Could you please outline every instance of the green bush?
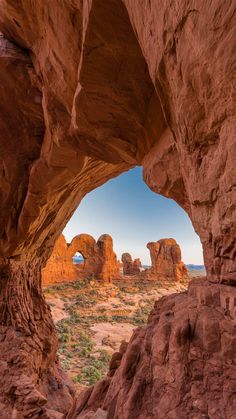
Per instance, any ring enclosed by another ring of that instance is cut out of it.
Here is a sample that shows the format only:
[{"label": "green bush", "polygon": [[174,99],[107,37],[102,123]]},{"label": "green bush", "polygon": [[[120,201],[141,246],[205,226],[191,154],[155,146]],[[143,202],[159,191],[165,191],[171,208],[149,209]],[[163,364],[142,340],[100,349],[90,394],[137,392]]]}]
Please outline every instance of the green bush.
[{"label": "green bush", "polygon": [[104,350],[106,349],[101,349],[100,351],[99,360],[103,362],[104,363],[108,363],[110,361],[111,357],[111,356],[108,351]]},{"label": "green bush", "polygon": [[88,382],[89,385],[92,385],[102,378],[102,373],[95,367],[91,366],[87,366],[82,368],[81,372],[82,378],[83,376],[84,381]]},{"label": "green bush", "polygon": [[72,332],[69,326],[64,322],[62,321],[57,323],[56,327],[58,335],[58,338],[60,343],[64,343],[69,342],[72,336]]}]

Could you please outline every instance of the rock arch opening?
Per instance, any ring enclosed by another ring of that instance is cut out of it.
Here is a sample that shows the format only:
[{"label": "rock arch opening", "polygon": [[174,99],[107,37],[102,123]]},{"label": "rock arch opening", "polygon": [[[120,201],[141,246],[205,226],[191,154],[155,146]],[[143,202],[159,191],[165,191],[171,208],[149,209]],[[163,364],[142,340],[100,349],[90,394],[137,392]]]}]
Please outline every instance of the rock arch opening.
[{"label": "rock arch opening", "polygon": [[[181,298],[164,299],[152,318],[148,329],[135,334],[121,362],[121,366],[113,378],[102,382],[100,390],[109,388],[105,400],[99,399],[99,388],[91,389],[85,400],[74,403],[69,418],[77,417],[84,408],[93,411],[101,407],[109,415],[125,417],[147,414],[147,405],[154,416],[167,417],[169,410],[178,418],[191,414],[224,417],[230,417],[235,410],[233,374],[227,363],[235,364],[235,340],[233,321],[220,302],[235,294],[236,261],[235,190],[235,71],[235,3],[205,1],[193,7],[191,2],[169,2],[118,0],[96,0],[78,5],[73,2],[35,2],[15,2],[4,0],[0,12],[0,31],[1,120],[0,276],[1,280],[0,297],[1,366],[4,373],[0,377],[1,392],[0,403],[5,416],[55,416],[55,412],[69,412],[74,394],[58,365],[56,357],[57,340],[49,309],[42,296],[41,271],[53,249],[56,240],[80,201],[88,192],[119,174],[138,164],[143,165],[145,181],[153,191],[174,199],[189,215],[202,242],[208,282],[195,282]],[[163,379],[165,390],[163,395],[161,382],[153,378],[153,371]],[[158,368],[150,371],[152,354]],[[151,337],[147,330],[157,331]],[[198,384],[209,382],[209,388]],[[156,353],[156,341],[161,345]],[[209,356],[213,362],[205,364]]]},{"label": "rock arch opening", "polygon": [[[134,330],[139,326],[144,326],[156,300],[162,296],[175,292],[186,291],[189,279],[186,267],[182,261],[180,248],[174,239],[161,239],[150,242],[149,239],[158,238],[166,232],[167,227],[175,233],[184,235],[184,230],[188,226],[189,241],[194,237],[192,228],[182,210],[172,201],[162,198],[150,191],[142,181],[140,168],[136,168],[92,192],[82,203],[68,224],[64,232],[69,238],[76,230],[90,228],[89,233],[93,235],[112,229],[113,243],[111,236],[102,234],[97,241],[89,234],[79,234],[67,243],[66,250],[70,255],[79,250],[86,256],[84,271],[77,266],[72,284],[62,277],[62,286],[56,286],[58,300],[66,301],[65,312],[69,315],[57,324],[60,361],[80,392],[82,386],[94,385],[98,379],[105,379],[106,375],[113,376],[119,363],[115,353],[119,352],[120,347],[125,348]],[[127,249],[138,252],[131,247],[138,244],[144,231],[146,235],[142,238],[144,250],[141,245],[138,249],[144,251],[141,258],[133,258],[128,252],[120,253]],[[146,247],[151,256],[149,266],[142,267],[149,259],[143,259]],[[49,292],[47,287],[46,300],[52,303],[53,288]],[[121,259],[120,264],[113,250],[118,246]],[[53,317],[57,319],[57,307],[52,307]],[[143,230],[141,236],[135,234],[143,223]],[[129,236],[136,239],[132,242],[127,241]],[[149,205],[153,205],[153,215],[150,211]],[[162,205],[161,212],[157,211]],[[115,242],[120,238],[120,243]]]},{"label": "rock arch opening", "polygon": [[73,264],[78,265],[80,265],[80,267],[84,266],[85,260],[84,256],[79,252],[77,250],[74,255],[72,257]]}]

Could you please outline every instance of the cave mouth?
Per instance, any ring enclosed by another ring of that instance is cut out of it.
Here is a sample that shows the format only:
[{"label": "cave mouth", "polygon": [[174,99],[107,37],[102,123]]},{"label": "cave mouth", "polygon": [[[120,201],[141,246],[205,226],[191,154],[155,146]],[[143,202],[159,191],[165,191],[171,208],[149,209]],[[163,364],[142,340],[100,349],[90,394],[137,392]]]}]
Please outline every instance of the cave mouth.
[{"label": "cave mouth", "polygon": [[[165,278],[165,274],[169,274],[168,267],[172,254],[176,255],[176,244],[169,239],[160,253],[159,263],[155,263],[155,258],[164,237],[189,235],[200,249],[196,257],[201,253],[201,246],[186,213],[175,202],[153,193],[141,180],[141,168],[135,168],[108,182],[85,197],[67,225],[63,233],[67,237],[66,256],[63,260],[63,269],[69,271],[69,280],[56,285],[48,288],[45,293],[46,301],[50,304],[57,331],[59,343],[58,354],[62,366],[72,380],[78,392],[102,379],[108,374],[114,374],[109,368],[113,354],[118,351],[121,345],[125,346],[130,339],[136,327],[145,326],[155,302],[162,296],[173,293],[187,291],[188,279],[180,281],[175,278]],[[117,263],[118,269],[113,271],[113,277],[109,282],[106,277],[112,263]],[[71,282],[71,259],[77,271]],[[61,308],[61,317],[58,321],[58,303]],[[192,254],[189,248],[189,253],[185,253],[185,260]],[[170,275],[177,275],[172,266]],[[158,267],[162,261],[163,267],[161,272]],[[87,231],[73,237],[78,231]],[[64,263],[68,257],[68,270]],[[196,264],[200,265],[201,259],[196,259]],[[108,231],[112,234],[101,234]],[[195,276],[199,274],[195,268]],[[101,271],[104,275],[101,280]],[[204,275],[205,271],[199,273]]]},{"label": "cave mouth", "polygon": [[[179,2],[181,7],[170,7],[169,2],[159,2],[158,11],[154,1],[144,3],[121,0],[84,2],[83,7],[76,7],[74,2],[55,2],[54,7],[44,7],[42,2],[14,2],[6,0],[1,10],[1,32],[14,43],[2,38],[1,65],[2,84],[1,119],[3,157],[1,186],[1,279],[1,344],[2,364],[0,406],[6,416],[43,416],[45,403],[51,408],[65,412],[69,410],[73,399],[63,384],[63,374],[57,363],[56,353],[57,341],[50,312],[41,294],[41,268],[51,251],[57,236],[87,192],[137,164],[142,164],[145,171],[145,181],[153,191],[175,199],[190,215],[203,244],[208,277],[212,282],[235,281],[236,266],[235,253],[235,144],[233,140],[235,131],[235,101],[230,93],[234,78],[233,66],[235,50],[229,46],[233,36],[235,13],[223,2],[215,12],[213,2],[204,2],[195,10],[190,9],[189,2]],[[175,380],[180,390],[191,386],[188,377],[195,377],[196,384],[187,398],[175,387],[181,410],[175,413],[177,417],[183,417],[197,407],[195,390],[204,388],[198,380],[202,375],[206,382],[213,372],[217,385],[211,385],[212,405],[221,404],[220,410],[232,405],[229,374],[212,371],[194,375],[196,369],[188,356],[190,344],[198,350],[198,339],[189,341],[189,318],[185,318],[187,325],[178,336],[186,351],[183,363],[178,366],[187,382],[179,385],[179,377]],[[228,335],[230,328],[203,316],[205,321],[190,324],[198,337],[203,335],[207,345],[199,356],[203,363],[217,347],[211,337],[221,330],[223,341],[216,340],[222,352],[223,364],[235,355],[235,338]],[[155,399],[140,394],[150,389],[145,383],[137,389],[138,403],[127,411],[138,417],[146,400],[155,410],[163,403],[154,382]],[[131,378],[127,370],[126,378],[119,382],[119,403],[123,408],[125,400],[136,402],[135,397],[126,391]],[[166,386],[167,370],[177,360],[167,357],[162,375],[164,392],[173,394],[174,380]],[[196,318],[211,298],[199,290],[201,298],[196,303]],[[206,401],[196,415],[208,414],[208,394],[204,389]],[[174,410],[175,397],[166,397],[165,405]],[[117,417],[122,416],[112,402],[111,410]],[[192,308],[186,294],[182,305]],[[64,338],[70,341],[71,331],[66,329]],[[223,388],[222,393],[213,394],[213,388]],[[81,320],[75,313],[71,313],[72,321]],[[213,366],[221,364],[217,358]],[[212,288],[220,290],[216,283]],[[136,364],[132,370],[136,375]],[[205,64],[204,72],[200,67]]]}]

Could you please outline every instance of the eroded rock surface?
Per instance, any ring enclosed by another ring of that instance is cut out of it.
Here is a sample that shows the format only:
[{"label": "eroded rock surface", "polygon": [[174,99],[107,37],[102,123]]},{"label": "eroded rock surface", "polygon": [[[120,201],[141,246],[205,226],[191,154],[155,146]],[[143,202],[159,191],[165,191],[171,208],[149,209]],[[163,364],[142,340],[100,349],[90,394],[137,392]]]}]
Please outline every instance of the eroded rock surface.
[{"label": "eroded rock surface", "polygon": [[[45,267],[42,271],[42,282],[44,286],[58,282],[62,282],[73,281],[77,279],[84,279],[93,277],[96,279],[103,281],[110,281],[119,278],[119,264],[117,260],[116,255],[113,250],[113,241],[110,235],[105,234],[100,237],[97,242],[93,237],[87,234],[80,234],[73,238],[70,244],[67,244],[65,238],[62,234],[56,242],[54,249]],[[73,257],[77,252],[81,253],[85,262],[81,264],[73,264]]]},{"label": "eroded rock surface", "polygon": [[182,262],[181,257],[181,251],[180,247],[174,239],[162,239],[156,242],[150,242],[146,245],[150,252],[151,261],[152,265],[151,268],[146,270],[142,275],[150,279],[169,279],[174,281],[189,280],[188,271],[186,265]]},{"label": "eroded rock surface", "polygon": [[[3,34],[0,39],[1,112],[0,163],[0,238],[1,308],[0,325],[2,335],[0,345],[6,372],[2,377],[0,400],[1,411],[8,417],[46,413],[46,405],[52,410],[67,410],[66,395],[67,389],[60,382],[61,372],[56,362],[56,338],[51,316],[42,295],[40,273],[52,251],[56,240],[81,200],[88,192],[135,165],[144,165],[144,180],[152,190],[175,200],[189,215],[203,245],[205,265],[208,279],[217,283],[236,284],[236,170],[236,97],[235,93],[236,25],[235,1],[211,1],[111,0],[73,1],[47,0],[40,2],[1,0],[0,29]],[[226,390],[221,399],[226,412],[230,390]],[[210,353],[216,369],[221,367],[221,358]],[[185,374],[189,367],[187,356],[181,365]],[[189,401],[185,401],[186,412],[194,399],[194,389]],[[234,371],[231,367],[227,371],[229,384]],[[39,411],[31,413],[32,404],[37,404]],[[171,391],[172,385],[169,381],[164,392]],[[33,391],[33,399],[26,394],[29,388]],[[157,392],[155,412],[159,409]],[[230,350],[224,359],[232,359]],[[200,314],[204,306],[200,304],[198,309]],[[166,368],[172,367],[167,358]]]},{"label": "eroded rock surface", "polygon": [[122,256],[123,272],[124,275],[137,275],[140,273],[142,265],[140,260],[139,258],[132,260],[132,256],[128,253],[123,253]]},{"label": "eroded rock surface", "polygon": [[68,418],[83,418],[86,412],[91,412],[91,419],[99,407],[106,412],[107,419],[116,418],[130,419],[135,417],[140,418],[194,418],[198,417],[225,418],[233,417],[236,411],[235,387],[236,379],[236,289],[229,286],[211,284],[205,280],[198,279],[191,282],[187,293],[176,294],[163,298],[157,302],[149,318],[147,327],[137,329],[134,333],[126,350],[114,354],[109,377],[88,390],[71,412]]}]

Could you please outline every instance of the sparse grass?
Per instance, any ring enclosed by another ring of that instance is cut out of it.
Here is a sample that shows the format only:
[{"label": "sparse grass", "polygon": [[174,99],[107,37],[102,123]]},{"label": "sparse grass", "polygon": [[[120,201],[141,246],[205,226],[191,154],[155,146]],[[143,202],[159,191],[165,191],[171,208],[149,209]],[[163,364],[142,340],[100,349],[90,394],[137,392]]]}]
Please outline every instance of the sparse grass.
[{"label": "sparse grass", "polygon": [[[102,284],[97,282],[91,276],[90,280],[76,281],[78,282],[63,284],[57,284],[44,290],[46,297],[61,299],[64,303],[64,309],[69,316],[69,318],[59,321],[56,326],[58,334],[59,344],[58,354],[62,366],[73,379],[78,389],[81,385],[85,386],[93,384],[98,380],[105,376],[107,372],[111,354],[116,348],[117,342],[114,342],[109,335],[103,338],[102,344],[111,350],[100,349],[96,346],[93,337],[92,326],[97,323],[112,323],[113,326],[117,323],[130,323],[136,326],[145,326],[150,312],[153,308],[155,297],[152,291],[170,287],[170,284],[166,285],[160,282],[146,281],[114,281],[110,287],[103,287]],[[56,305],[51,301],[50,306],[54,309]],[[116,300],[109,300],[115,296]],[[146,298],[149,294],[150,298]],[[102,305],[106,300],[106,304]]]},{"label": "sparse grass", "polygon": [[97,323],[102,322],[107,322],[109,321],[109,317],[105,314],[100,315],[92,314],[94,315],[89,315],[88,318],[91,322]]},{"label": "sparse grass", "polygon": [[91,385],[95,384],[96,382],[102,378],[102,373],[95,367],[91,365],[84,367],[81,369],[81,373],[77,375],[77,376],[73,378],[73,381],[77,383]]},{"label": "sparse grass", "polygon": [[71,339],[72,335],[72,331],[70,327],[66,322],[67,321],[61,320],[63,321],[58,322],[56,328],[58,333],[59,341],[59,342],[64,343],[69,342]]},{"label": "sparse grass", "polygon": [[111,356],[106,350],[102,349],[103,350],[100,350],[99,360],[100,360],[105,364],[107,365],[109,362],[111,358]]},{"label": "sparse grass", "polygon": [[127,316],[123,315],[112,315],[112,321],[115,322],[129,322],[130,320]]}]

